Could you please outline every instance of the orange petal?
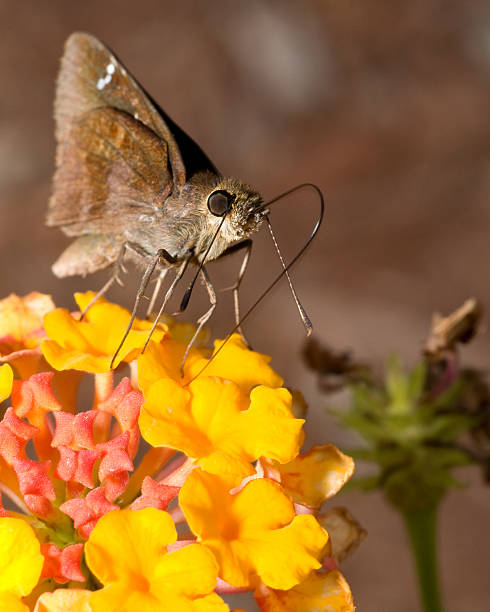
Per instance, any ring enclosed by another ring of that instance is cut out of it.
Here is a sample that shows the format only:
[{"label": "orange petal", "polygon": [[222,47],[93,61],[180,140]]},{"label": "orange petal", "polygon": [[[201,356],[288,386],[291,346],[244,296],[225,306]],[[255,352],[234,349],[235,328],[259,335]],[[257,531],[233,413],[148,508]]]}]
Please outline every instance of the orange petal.
[{"label": "orange petal", "polygon": [[10,345],[10,351],[0,350],[4,354],[15,350],[26,349],[37,347],[44,336],[42,329],[44,315],[55,307],[50,295],[33,292],[23,297],[12,294],[0,302],[0,346],[5,341]]},{"label": "orange petal", "polygon": [[313,612],[317,611],[354,612],[355,608],[349,586],[342,575],[337,569],[327,573],[319,572],[313,572],[306,580],[289,590],[269,590],[264,594],[258,592],[255,596],[261,612]]},{"label": "orange petal", "polygon": [[312,507],[317,508],[326,500],[336,494],[351,476],[354,470],[354,461],[330,443],[322,446],[315,446],[307,453],[300,455],[292,461],[284,465],[273,465],[281,474],[281,483],[295,502]]},{"label": "orange petal", "polygon": [[34,612],[91,612],[92,610],[89,602],[92,595],[92,591],[81,589],[68,589],[59,589],[50,593],[46,592],[39,597]]}]

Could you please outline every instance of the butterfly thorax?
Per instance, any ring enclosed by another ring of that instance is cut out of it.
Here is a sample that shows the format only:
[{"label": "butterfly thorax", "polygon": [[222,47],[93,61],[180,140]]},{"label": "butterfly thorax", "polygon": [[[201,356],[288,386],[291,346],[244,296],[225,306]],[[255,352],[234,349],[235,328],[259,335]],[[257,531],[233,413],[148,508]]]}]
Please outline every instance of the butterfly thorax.
[{"label": "butterfly thorax", "polygon": [[[128,227],[125,233],[125,239],[131,241],[136,238],[149,255],[153,255],[160,249],[164,249],[179,261],[193,255],[199,262],[212,242],[212,246],[206,256],[206,260],[216,259],[232,244],[249,236],[258,229],[265,215],[259,210],[262,203],[260,195],[247,185],[232,178],[222,178],[210,172],[196,174],[178,191],[169,195],[161,211],[157,209],[151,215],[140,215],[137,225]],[[218,191],[229,194],[231,206],[225,217],[213,215],[208,206],[209,197]]]}]

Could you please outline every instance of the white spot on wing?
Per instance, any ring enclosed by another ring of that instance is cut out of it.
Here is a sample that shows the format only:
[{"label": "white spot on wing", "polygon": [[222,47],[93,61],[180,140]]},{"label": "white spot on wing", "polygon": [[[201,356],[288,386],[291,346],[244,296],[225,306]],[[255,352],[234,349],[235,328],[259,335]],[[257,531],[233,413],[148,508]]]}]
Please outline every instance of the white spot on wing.
[{"label": "white spot on wing", "polygon": [[115,72],[115,68],[114,64],[110,63],[106,66],[106,73],[105,77],[99,79],[97,82],[96,86],[98,90],[102,90],[107,84],[109,84],[112,79],[112,76]]}]

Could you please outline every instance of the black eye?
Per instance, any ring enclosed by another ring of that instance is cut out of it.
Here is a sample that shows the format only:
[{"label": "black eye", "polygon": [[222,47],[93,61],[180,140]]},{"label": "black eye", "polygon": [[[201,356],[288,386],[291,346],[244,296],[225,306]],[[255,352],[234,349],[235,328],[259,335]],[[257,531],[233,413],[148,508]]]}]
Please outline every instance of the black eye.
[{"label": "black eye", "polygon": [[220,190],[212,193],[208,198],[207,204],[210,212],[214,215],[219,217],[223,216],[230,211],[233,198],[231,194],[225,191]]}]

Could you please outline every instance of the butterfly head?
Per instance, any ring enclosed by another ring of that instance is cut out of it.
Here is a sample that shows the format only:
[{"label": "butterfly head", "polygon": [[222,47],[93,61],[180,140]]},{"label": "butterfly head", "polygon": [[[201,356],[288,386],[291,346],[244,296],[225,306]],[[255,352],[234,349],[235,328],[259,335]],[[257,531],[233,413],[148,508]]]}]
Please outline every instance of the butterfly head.
[{"label": "butterfly head", "polygon": [[259,210],[263,202],[261,196],[249,186],[231,178],[222,178],[208,195],[206,201],[208,212],[212,217],[222,217],[226,215],[226,219],[223,225],[223,231],[229,240],[239,240],[248,236],[258,229],[264,217],[264,212]]},{"label": "butterfly head", "polygon": [[219,177],[210,173],[203,173],[193,176],[184,189],[182,196],[184,201],[192,202],[192,215],[199,228],[196,236],[195,249],[196,253],[204,253],[212,239],[213,245],[206,259],[215,259],[230,245],[247,237],[257,230],[264,218],[264,211],[261,207],[263,203],[261,196],[249,186],[235,179]]}]

